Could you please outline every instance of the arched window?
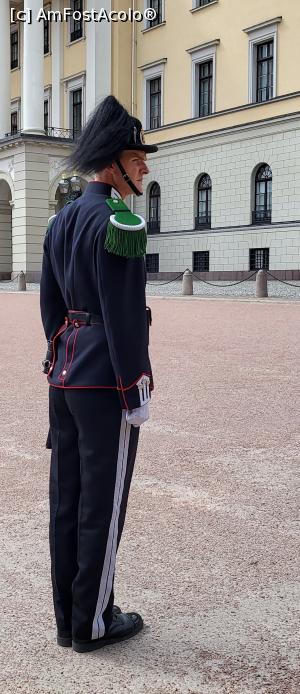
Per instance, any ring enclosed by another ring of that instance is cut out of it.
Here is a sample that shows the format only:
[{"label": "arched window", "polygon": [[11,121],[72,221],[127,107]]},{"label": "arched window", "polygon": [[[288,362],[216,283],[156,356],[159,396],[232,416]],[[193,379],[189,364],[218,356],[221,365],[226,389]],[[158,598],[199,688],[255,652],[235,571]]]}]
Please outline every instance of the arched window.
[{"label": "arched window", "polygon": [[200,178],[198,183],[197,196],[197,215],[195,221],[195,229],[211,228],[211,199],[212,185],[210,176],[207,174],[203,174]]},{"label": "arched window", "polygon": [[151,186],[149,194],[149,203],[148,222],[147,229],[148,233],[160,233],[160,217],[161,197],[160,188],[159,184],[155,182]]},{"label": "arched window", "polygon": [[271,224],[272,202],[272,170],[268,164],[264,163],[258,169],[255,178],[255,208],[252,217],[252,224]]}]

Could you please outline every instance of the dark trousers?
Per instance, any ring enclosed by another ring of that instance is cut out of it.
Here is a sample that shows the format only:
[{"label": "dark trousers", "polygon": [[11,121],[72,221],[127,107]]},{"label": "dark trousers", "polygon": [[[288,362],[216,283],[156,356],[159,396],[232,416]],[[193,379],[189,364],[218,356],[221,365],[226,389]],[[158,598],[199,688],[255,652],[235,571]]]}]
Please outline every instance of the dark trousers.
[{"label": "dark trousers", "polygon": [[55,612],[58,630],[62,634],[72,632],[74,640],[83,640],[101,638],[112,622],[113,584],[117,548],[122,534],[131,480],[139,436],[139,428],[134,428],[126,422],[125,410],[122,411],[117,392],[109,389],[80,389],[66,390],[49,387],[49,408],[52,445],[50,480],[50,539],[51,571]]}]

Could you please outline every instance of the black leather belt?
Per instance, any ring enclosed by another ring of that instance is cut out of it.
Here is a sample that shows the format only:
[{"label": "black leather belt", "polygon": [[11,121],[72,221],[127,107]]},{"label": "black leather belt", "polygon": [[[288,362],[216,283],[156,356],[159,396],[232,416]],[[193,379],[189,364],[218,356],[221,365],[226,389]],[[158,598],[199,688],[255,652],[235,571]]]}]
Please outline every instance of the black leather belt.
[{"label": "black leather belt", "polygon": [[74,310],[69,310],[67,316],[68,321],[76,327],[80,327],[82,325],[87,325],[102,324],[103,326],[103,321],[102,316],[87,312]]}]

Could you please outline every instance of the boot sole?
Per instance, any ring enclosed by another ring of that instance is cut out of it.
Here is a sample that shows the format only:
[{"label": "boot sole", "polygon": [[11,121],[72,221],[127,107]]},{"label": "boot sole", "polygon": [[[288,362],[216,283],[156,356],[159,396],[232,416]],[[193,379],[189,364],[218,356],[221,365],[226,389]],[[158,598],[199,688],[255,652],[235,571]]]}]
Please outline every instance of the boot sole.
[{"label": "boot sole", "polygon": [[62,647],[72,647],[72,637],[65,637],[57,636],[57,645],[61,646]]},{"label": "boot sole", "polygon": [[126,635],[114,638],[106,639],[104,638],[97,640],[85,643],[85,642],[79,643],[81,642],[72,641],[72,647],[74,651],[80,653],[91,652],[102,648],[108,645],[113,645],[113,644],[128,640],[132,638],[138,634],[143,628],[143,621],[141,624],[137,625],[136,629],[132,632]]}]

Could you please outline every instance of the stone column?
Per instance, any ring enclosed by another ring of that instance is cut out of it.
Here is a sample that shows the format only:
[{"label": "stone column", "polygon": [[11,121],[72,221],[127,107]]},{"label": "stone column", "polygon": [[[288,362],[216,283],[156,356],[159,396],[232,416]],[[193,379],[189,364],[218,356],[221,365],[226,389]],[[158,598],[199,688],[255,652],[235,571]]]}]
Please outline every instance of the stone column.
[{"label": "stone column", "polygon": [[[111,93],[111,26],[117,26],[103,21],[86,23],[86,108],[86,120],[97,105],[103,98]],[[94,9],[96,12],[103,8],[109,13],[111,10],[111,0],[87,0],[87,10]]]},{"label": "stone column", "polygon": [[0,91],[0,139],[7,133],[10,132],[11,128],[10,115],[11,111],[10,106],[11,101],[10,84],[10,8],[8,0],[0,0],[0,62],[1,68]]},{"label": "stone column", "polygon": [[23,75],[22,106],[23,116],[22,120],[23,126],[23,132],[34,133],[38,134],[44,132],[44,113],[43,109],[44,97],[44,67],[43,44],[43,21],[37,21],[36,18],[41,7],[41,0],[31,0],[30,6],[32,10],[32,24],[25,22],[23,25],[24,30],[23,43]]},{"label": "stone column", "polygon": [[[60,128],[62,124],[61,118],[62,100],[61,96],[62,92],[61,82],[63,53],[62,44],[62,40],[63,26],[61,22],[51,22],[51,41],[52,63],[52,121],[51,125],[55,128]],[[62,11],[62,5],[61,0],[52,0],[51,10],[56,11]]]}]

